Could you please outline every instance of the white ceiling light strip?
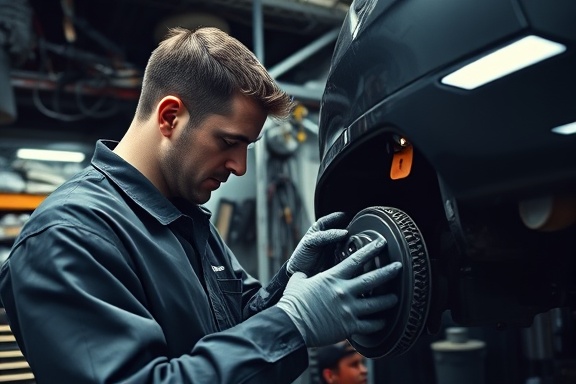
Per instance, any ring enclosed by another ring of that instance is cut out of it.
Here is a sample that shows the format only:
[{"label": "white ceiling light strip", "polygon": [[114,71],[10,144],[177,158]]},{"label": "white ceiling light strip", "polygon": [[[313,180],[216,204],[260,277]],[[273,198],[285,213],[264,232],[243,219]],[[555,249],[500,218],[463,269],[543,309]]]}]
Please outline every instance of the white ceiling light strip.
[{"label": "white ceiling light strip", "polygon": [[468,90],[474,89],[495,80],[559,54],[566,50],[566,46],[534,35],[529,35],[506,46],[488,54],[444,77],[441,81],[444,84]]},{"label": "white ceiling light strip", "polygon": [[20,148],[17,152],[16,156],[19,158],[24,159],[44,161],[74,162],[82,162],[85,158],[85,154],[80,152],[69,151],[47,150],[40,149]]},{"label": "white ceiling light strip", "polygon": [[576,122],[575,122],[563,125],[551,129],[551,131],[558,134],[567,135],[576,134]]}]

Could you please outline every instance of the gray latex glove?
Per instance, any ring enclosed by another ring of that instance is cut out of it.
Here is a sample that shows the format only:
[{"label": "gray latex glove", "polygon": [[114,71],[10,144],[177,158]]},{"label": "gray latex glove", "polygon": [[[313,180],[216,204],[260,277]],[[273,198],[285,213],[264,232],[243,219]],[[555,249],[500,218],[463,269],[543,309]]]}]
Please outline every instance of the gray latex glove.
[{"label": "gray latex glove", "polygon": [[346,237],[348,231],[344,229],[339,229],[335,227],[345,225],[344,219],[346,215],[342,212],[336,212],[325,216],[316,221],[308,230],[301,240],[292,254],[288,261],[287,268],[288,274],[291,275],[297,272],[303,272],[308,276],[312,276],[319,272],[326,263],[325,258],[333,256],[328,250],[330,245],[333,245]]},{"label": "gray latex glove", "polygon": [[383,240],[377,240],[363,247],[335,266],[310,278],[298,271],[290,279],[284,292],[277,305],[288,314],[301,333],[308,347],[317,347],[334,343],[347,338],[354,334],[367,334],[379,331],[385,326],[383,318],[369,319],[365,316],[389,309],[397,303],[398,298],[392,294],[362,297],[362,294],[380,286],[393,279],[401,268],[401,263],[395,262],[375,270],[363,273],[364,264],[381,252],[385,243]]}]

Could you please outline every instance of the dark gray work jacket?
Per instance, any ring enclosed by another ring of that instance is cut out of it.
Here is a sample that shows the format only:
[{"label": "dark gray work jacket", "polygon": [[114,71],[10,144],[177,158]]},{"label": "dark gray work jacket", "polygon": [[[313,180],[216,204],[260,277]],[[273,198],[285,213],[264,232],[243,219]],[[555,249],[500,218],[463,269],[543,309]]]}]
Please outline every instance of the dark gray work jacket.
[{"label": "dark gray work jacket", "polygon": [[308,364],[306,346],[296,327],[283,311],[274,306],[284,290],[288,278],[284,266],[265,289],[244,271],[211,224],[209,213],[193,205],[168,200],[138,171],[110,150],[116,143],[99,141],[91,165],[51,194],[35,211],[21,232],[0,272],[0,295],[13,332],[39,383],[69,384],[96,383],[289,383],[302,373]]}]

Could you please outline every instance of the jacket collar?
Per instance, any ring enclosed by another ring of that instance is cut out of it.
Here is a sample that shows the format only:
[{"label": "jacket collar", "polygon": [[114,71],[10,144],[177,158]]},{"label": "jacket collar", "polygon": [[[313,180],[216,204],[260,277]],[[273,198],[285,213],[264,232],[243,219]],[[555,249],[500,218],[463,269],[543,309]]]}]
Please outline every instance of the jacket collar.
[{"label": "jacket collar", "polygon": [[179,201],[172,202],[160,193],[160,191],[138,170],[112,151],[119,142],[110,140],[98,140],[96,144],[95,151],[92,160],[92,165],[101,172],[122,190],[128,197],[162,224],[167,225],[175,221],[186,214],[193,217],[203,217],[205,220],[210,218],[210,211],[204,207],[187,202]]}]

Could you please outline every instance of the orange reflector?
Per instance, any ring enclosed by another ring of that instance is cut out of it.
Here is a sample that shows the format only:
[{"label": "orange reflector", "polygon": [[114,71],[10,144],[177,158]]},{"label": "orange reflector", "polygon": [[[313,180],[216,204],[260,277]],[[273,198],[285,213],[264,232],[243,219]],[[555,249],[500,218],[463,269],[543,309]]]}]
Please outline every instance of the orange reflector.
[{"label": "orange reflector", "polygon": [[390,175],[391,179],[395,180],[405,178],[409,175],[411,170],[413,159],[413,146],[409,145],[394,153],[391,166]]}]

